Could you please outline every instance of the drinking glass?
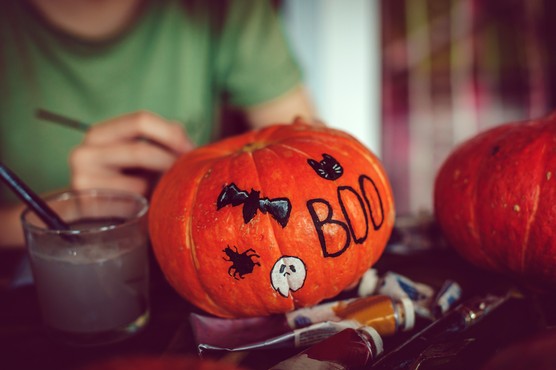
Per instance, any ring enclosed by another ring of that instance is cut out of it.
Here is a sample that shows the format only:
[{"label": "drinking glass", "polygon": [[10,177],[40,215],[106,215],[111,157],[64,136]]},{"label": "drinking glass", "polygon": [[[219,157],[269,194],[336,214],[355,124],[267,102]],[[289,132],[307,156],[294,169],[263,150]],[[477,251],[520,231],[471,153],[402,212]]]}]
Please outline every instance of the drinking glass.
[{"label": "drinking glass", "polygon": [[51,230],[28,208],[21,215],[26,243],[43,320],[49,332],[69,344],[82,345],[97,345],[123,340],[144,328],[149,318],[149,284],[147,215],[148,203],[145,198],[137,194],[121,191],[96,189],[83,191],[68,191],[44,198],[45,202],[70,226],[69,230]]}]

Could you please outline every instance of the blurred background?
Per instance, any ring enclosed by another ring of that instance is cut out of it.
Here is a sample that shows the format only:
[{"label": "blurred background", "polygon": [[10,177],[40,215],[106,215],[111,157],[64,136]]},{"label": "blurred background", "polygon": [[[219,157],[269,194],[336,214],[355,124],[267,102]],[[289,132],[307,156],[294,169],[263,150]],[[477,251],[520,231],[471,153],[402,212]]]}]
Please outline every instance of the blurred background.
[{"label": "blurred background", "polygon": [[549,113],[556,105],[556,54],[556,2],[547,0],[292,0],[286,0],[281,3],[286,29],[293,48],[305,72],[306,80],[322,120],[331,126],[341,128],[353,134],[375,152],[383,161],[393,186],[398,214],[431,213],[432,195],[436,171],[454,146],[481,131],[504,122],[537,118]]}]

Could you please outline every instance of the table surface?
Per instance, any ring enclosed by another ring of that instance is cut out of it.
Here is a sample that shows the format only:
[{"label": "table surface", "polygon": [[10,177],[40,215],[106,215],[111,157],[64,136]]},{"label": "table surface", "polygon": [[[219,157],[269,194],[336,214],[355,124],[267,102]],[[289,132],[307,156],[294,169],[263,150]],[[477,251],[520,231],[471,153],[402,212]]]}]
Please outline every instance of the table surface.
[{"label": "table surface", "polygon": [[[123,342],[103,347],[85,348],[69,347],[50,338],[43,328],[33,285],[14,288],[8,286],[19,260],[24,256],[24,251],[0,250],[0,369],[76,369],[94,361],[115,356],[142,355],[161,357],[180,355],[197,356],[196,346],[189,323],[189,313],[198,311],[175,293],[167,283],[151,255],[151,319],[146,328],[139,334]],[[477,368],[499,350],[519,340],[554,326],[551,312],[556,308],[555,299],[526,292],[526,297],[517,304],[499,312],[471,333],[481,343],[479,351],[476,345],[471,355],[466,354],[464,362],[459,356],[434,364],[429,364],[420,368],[442,369]],[[385,253],[375,266],[379,272],[393,271],[404,275],[416,281],[438,287],[447,279],[455,280],[462,286],[464,299],[475,295],[488,293],[503,294],[515,285],[507,278],[474,268],[449,249],[436,249],[408,255]],[[248,369],[265,369],[295,354],[299,349],[257,351],[211,355],[211,359],[236,364]],[[385,339],[385,353],[403,343],[418,330],[429,323],[418,321],[414,331]]]}]

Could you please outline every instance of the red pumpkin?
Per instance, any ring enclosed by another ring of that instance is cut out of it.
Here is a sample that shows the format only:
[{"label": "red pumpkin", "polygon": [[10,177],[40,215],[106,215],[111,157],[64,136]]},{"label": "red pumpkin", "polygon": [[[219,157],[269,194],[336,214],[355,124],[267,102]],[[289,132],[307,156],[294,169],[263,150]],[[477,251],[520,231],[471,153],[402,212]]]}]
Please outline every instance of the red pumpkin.
[{"label": "red pumpkin", "polygon": [[467,141],[454,150],[441,167],[436,177],[434,198],[436,217],[447,240],[469,261],[483,268],[509,274],[534,285],[556,286],[556,115],[526,122],[507,123],[483,132]]},{"label": "red pumpkin", "polygon": [[386,175],[377,158],[352,136],[334,129],[308,125],[299,121],[292,124],[280,124],[227,139],[197,149],[181,157],[161,179],[153,194],[149,219],[151,240],[158,261],[168,281],[183,297],[204,310],[222,317],[244,317],[286,312],[302,306],[313,305],[340,292],[357,281],[382,253],[393,227],[394,213],[392,194]]}]

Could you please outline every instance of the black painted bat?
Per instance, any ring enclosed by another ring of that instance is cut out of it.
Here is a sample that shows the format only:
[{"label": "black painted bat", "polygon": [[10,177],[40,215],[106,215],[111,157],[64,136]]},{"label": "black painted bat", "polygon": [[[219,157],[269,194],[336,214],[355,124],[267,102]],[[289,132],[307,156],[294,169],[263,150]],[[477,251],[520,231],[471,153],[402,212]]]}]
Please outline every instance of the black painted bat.
[{"label": "black painted bat", "polygon": [[217,200],[217,211],[227,205],[237,206],[243,204],[243,218],[245,223],[248,223],[256,214],[258,210],[266,214],[267,212],[284,228],[288,223],[291,210],[291,204],[288,198],[276,198],[272,199],[266,198],[260,198],[260,192],[252,189],[249,193],[240,189],[233,183],[224,187]]}]

